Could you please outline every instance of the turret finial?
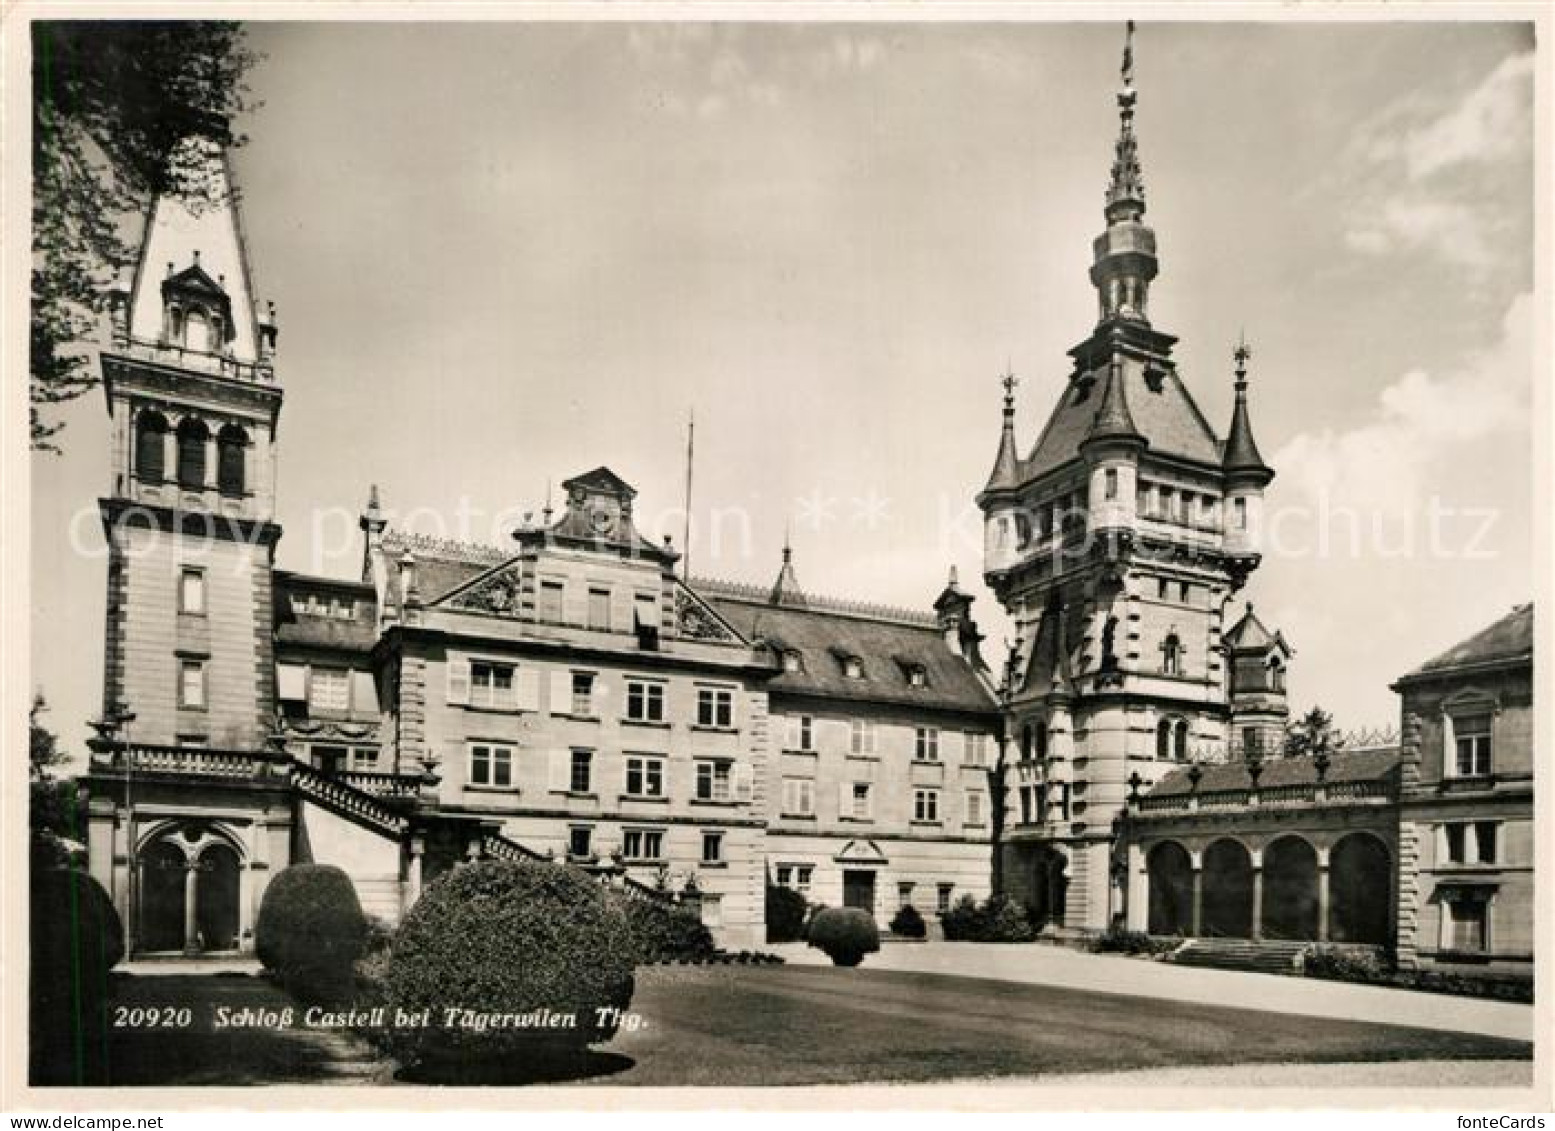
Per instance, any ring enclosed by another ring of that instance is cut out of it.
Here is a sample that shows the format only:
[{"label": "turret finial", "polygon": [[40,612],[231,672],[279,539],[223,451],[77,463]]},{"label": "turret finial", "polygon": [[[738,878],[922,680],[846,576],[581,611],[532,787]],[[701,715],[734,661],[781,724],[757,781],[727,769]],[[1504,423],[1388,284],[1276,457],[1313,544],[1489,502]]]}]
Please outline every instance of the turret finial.
[{"label": "turret finial", "polygon": [[1247,361],[1252,357],[1252,349],[1246,344],[1245,332],[1241,332],[1239,336],[1238,344],[1233,352],[1233,357],[1236,363],[1236,383],[1239,390],[1245,389],[1247,378]]},{"label": "turret finial", "polygon": [[1000,377],[1000,382],[1004,389],[1004,411],[1007,416],[1012,416],[1014,412],[1015,398],[1015,389],[1020,382],[1019,377],[1014,374],[1007,362],[1005,373]]}]

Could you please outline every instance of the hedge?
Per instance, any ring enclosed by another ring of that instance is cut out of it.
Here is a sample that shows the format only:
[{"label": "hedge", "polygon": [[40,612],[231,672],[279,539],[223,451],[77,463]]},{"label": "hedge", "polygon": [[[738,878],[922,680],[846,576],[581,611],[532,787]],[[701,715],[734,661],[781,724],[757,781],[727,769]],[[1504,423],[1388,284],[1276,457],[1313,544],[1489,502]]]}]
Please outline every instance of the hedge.
[{"label": "hedge", "polygon": [[1157,955],[1171,952],[1179,948],[1183,942],[1182,938],[1169,936],[1153,936],[1145,932],[1129,930],[1116,926],[1111,926],[1101,935],[1092,941],[1090,948],[1094,953],[1116,953],[1128,955]]},{"label": "hedge", "polygon": [[765,907],[766,927],[766,940],[770,943],[797,941],[803,938],[807,905],[804,896],[790,888],[769,883],[766,887]]},{"label": "hedge", "polygon": [[866,954],[878,951],[880,946],[878,928],[869,913],[860,908],[824,908],[812,918],[808,931],[808,942],[810,946],[821,950],[829,956],[835,965],[849,967],[858,965]]},{"label": "hedge", "polygon": [[[527,1056],[583,1052],[588,1045],[611,1039],[632,996],[638,948],[625,912],[596,881],[564,863],[484,860],[458,866],[431,883],[398,930],[383,979],[382,999],[390,1010],[425,1015],[431,1023],[423,1028],[394,1028],[389,1031],[390,1048],[405,1065],[456,1061],[491,1064],[502,1060],[519,1067]],[[507,1019],[500,1025],[477,1026],[479,1017]]]},{"label": "hedge", "polygon": [[108,973],[125,956],[123,926],[106,890],[87,873],[72,869],[39,868],[30,874],[29,1072],[33,1085],[97,1084],[106,1082],[108,1061]]},{"label": "hedge", "polygon": [[1027,942],[1035,939],[1036,934],[1026,910],[1018,901],[996,896],[980,903],[967,893],[941,916],[941,924],[946,941],[1003,942]]},{"label": "hedge", "polygon": [[923,939],[927,934],[926,924],[921,914],[910,904],[904,904],[892,919],[888,927],[892,933],[906,938]]},{"label": "hedge", "polygon": [[349,996],[354,987],[354,965],[364,952],[369,938],[369,927],[349,876],[340,868],[325,865],[305,864],[292,866],[278,873],[266,888],[255,928],[256,953],[262,963],[279,977],[286,989],[304,1001],[332,1002]]},{"label": "hedge", "polygon": [[1434,968],[1411,970],[1397,970],[1395,956],[1388,948],[1313,944],[1302,953],[1302,973],[1313,978],[1411,989],[1423,991],[1528,1003],[1534,1001],[1532,975]]},{"label": "hedge", "polygon": [[641,964],[676,962],[693,962],[710,958],[716,951],[713,937],[696,912],[687,907],[649,899],[617,897],[636,943],[636,963]]}]

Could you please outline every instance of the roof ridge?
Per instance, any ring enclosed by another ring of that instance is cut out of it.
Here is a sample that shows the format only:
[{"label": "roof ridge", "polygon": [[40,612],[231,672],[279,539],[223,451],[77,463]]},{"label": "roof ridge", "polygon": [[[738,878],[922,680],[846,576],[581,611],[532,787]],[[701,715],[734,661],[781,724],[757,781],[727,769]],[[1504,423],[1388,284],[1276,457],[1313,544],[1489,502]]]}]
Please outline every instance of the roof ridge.
[{"label": "roof ridge", "polygon": [[800,608],[792,604],[772,605],[770,589],[756,584],[696,576],[685,581],[695,591],[702,588],[724,597],[756,603],[765,606],[803,612],[823,611],[867,619],[891,621],[912,627],[935,628],[938,620],[931,614],[907,608],[851,599],[804,593],[808,608]]},{"label": "roof ridge", "polygon": [[466,542],[414,532],[395,530],[386,530],[382,538],[386,548],[392,543],[396,547],[443,557],[451,556],[468,561],[488,562],[494,564],[515,557],[517,552],[482,543]]}]

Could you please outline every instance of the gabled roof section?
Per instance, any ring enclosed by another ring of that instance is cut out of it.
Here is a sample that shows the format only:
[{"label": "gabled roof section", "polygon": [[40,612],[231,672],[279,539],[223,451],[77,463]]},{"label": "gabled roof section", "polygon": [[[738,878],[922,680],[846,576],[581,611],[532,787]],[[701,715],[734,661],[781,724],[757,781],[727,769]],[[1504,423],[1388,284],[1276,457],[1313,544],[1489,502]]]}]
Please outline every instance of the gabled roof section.
[{"label": "gabled roof section", "polygon": [[[995,698],[973,667],[950,649],[931,616],[809,595],[807,608],[771,604],[763,588],[697,578],[690,585],[748,640],[762,639],[782,652],[795,651],[803,658],[800,672],[782,671],[767,684],[772,691],[855,702],[980,713],[996,711]],[[864,679],[846,677],[840,657],[857,657],[863,667]],[[924,668],[926,686],[912,686],[908,673],[912,664]]]},{"label": "gabled roof section", "polygon": [[628,499],[635,498],[637,491],[606,466],[602,465],[590,471],[562,482],[563,489],[570,490],[580,488],[588,492],[609,494]]},{"label": "gabled roof section", "polygon": [[1290,646],[1279,630],[1271,633],[1255,613],[1253,605],[1249,602],[1241,619],[1222,636],[1222,643],[1228,648],[1238,651],[1262,651],[1276,647],[1290,654]]},{"label": "gabled roof section", "polygon": [[1400,682],[1449,674],[1459,670],[1497,662],[1532,661],[1534,616],[1532,602],[1517,607],[1494,623],[1408,673]]},{"label": "gabled roof section", "polygon": [[[1381,780],[1395,772],[1401,758],[1396,748],[1333,753],[1323,780],[1328,783],[1338,783]],[[1260,789],[1315,784],[1319,777],[1313,757],[1296,757],[1274,757],[1263,762],[1258,784]],[[1236,762],[1200,766],[1201,776],[1197,789],[1199,793],[1248,789],[1253,783],[1245,762]],[[1149,790],[1149,796],[1174,796],[1194,792],[1188,768],[1173,770]]]}]

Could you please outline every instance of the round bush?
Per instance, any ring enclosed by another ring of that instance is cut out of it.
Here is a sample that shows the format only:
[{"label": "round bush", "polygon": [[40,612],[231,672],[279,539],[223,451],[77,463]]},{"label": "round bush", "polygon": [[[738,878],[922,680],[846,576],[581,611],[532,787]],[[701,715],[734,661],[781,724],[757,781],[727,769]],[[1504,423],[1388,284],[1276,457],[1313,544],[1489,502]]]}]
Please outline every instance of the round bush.
[{"label": "round bush", "polygon": [[795,941],[803,938],[807,908],[805,897],[791,888],[769,883],[766,888],[765,916],[766,920],[766,940],[771,943]]},{"label": "round bush", "polygon": [[107,892],[92,876],[74,869],[41,868],[31,872],[29,919],[30,934],[29,1021],[30,1078],[33,1084],[92,1084],[105,1082],[108,1027],[107,1005],[109,971],[125,956],[123,926]]},{"label": "round bush", "polygon": [[307,1001],[330,1001],[349,995],[354,985],[354,965],[368,943],[369,927],[348,874],[337,867],[305,863],[278,872],[266,888],[255,929],[256,953],[263,964],[277,974],[290,992]]},{"label": "round bush", "polygon": [[828,908],[816,913],[809,926],[808,935],[809,946],[823,950],[837,966],[857,966],[865,955],[879,950],[879,934],[877,926],[868,912],[858,908]]},{"label": "round bush", "polygon": [[384,983],[384,1000],[391,1010],[426,1015],[427,1027],[390,1029],[392,1050],[406,1063],[465,1061],[490,1062],[516,1056],[577,1052],[613,1037],[633,992],[637,946],[625,913],[598,883],[575,869],[553,862],[485,860],[458,866],[432,883],[402,923],[391,951]]},{"label": "round bush", "polygon": [[622,897],[620,902],[636,944],[636,963],[643,964],[682,961],[700,961],[712,957],[716,950],[712,935],[697,913],[686,907],[650,899]]},{"label": "round bush", "polygon": [[926,937],[927,927],[922,915],[910,904],[905,904],[898,911],[889,924],[891,932],[905,938],[921,939]]}]

